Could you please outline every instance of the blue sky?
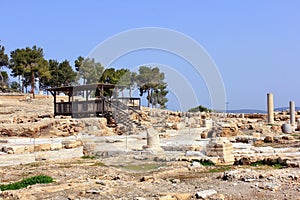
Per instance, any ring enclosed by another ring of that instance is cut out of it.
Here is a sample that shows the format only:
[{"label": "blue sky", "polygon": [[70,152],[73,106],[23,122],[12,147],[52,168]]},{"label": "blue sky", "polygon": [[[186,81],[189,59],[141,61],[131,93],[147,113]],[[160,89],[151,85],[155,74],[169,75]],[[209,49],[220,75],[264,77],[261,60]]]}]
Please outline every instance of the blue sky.
[{"label": "blue sky", "polygon": [[[43,48],[47,59],[53,58],[59,60],[69,59],[72,64],[79,55],[85,56],[100,43],[111,36],[130,29],[146,27],[160,27],[175,30],[189,36],[202,45],[217,65],[223,80],[230,109],[247,108],[266,109],[266,92],[273,92],[275,99],[275,107],[287,106],[289,100],[294,100],[299,107],[300,103],[300,95],[298,95],[300,67],[300,1],[294,0],[278,1],[274,0],[236,1],[135,1],[67,1],[31,1],[0,0],[1,14],[2,18],[0,36],[1,44],[5,46],[8,52],[15,49],[35,45]],[[131,68],[144,63],[162,63],[173,67],[180,71],[186,63],[178,58],[155,52],[146,52],[135,55],[124,56],[113,65]],[[191,77],[191,83],[199,92],[198,96],[200,104],[210,106],[209,95],[203,81],[198,83]],[[176,107],[170,103],[169,107]]]}]

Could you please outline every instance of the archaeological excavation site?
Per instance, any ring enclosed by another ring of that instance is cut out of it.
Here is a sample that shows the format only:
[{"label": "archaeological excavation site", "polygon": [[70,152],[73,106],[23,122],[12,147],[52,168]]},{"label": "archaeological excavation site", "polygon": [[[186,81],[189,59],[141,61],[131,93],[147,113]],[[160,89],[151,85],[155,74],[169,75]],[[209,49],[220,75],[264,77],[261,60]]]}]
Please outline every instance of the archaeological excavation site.
[{"label": "archaeological excavation site", "polygon": [[[128,98],[109,100],[101,98],[95,99],[76,99],[73,86],[50,89],[51,94],[38,96],[34,99],[24,95],[13,94],[0,96],[0,159],[1,199],[100,199],[167,200],[210,199],[300,199],[300,137],[298,121],[300,112],[295,111],[295,103],[290,101],[290,109],[278,112],[274,112],[273,94],[268,94],[266,98],[267,114],[233,114],[221,112],[178,112],[141,106],[138,98]],[[26,179],[40,175],[52,177],[51,183],[31,184],[19,189],[7,187]],[[81,87],[76,89],[89,93],[89,87]],[[104,87],[111,87],[111,85],[98,85],[99,90]],[[56,95],[61,91],[66,92],[66,96]]]}]

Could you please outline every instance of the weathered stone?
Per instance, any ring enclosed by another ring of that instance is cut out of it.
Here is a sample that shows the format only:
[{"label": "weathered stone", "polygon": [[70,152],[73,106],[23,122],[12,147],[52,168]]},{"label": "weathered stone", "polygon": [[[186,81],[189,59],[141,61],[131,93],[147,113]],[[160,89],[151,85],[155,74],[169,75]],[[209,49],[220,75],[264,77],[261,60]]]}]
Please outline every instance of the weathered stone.
[{"label": "weathered stone", "polygon": [[173,195],[167,195],[165,196],[159,197],[158,200],[177,200],[177,198],[172,196]]},{"label": "weathered stone", "polygon": [[83,154],[86,156],[95,156],[96,154],[96,144],[94,143],[87,143],[89,144],[84,144],[83,149]]},{"label": "weathered stone", "polygon": [[292,133],[292,129],[290,124],[283,124],[282,127],[282,132],[285,133]]},{"label": "weathered stone", "polygon": [[158,132],[154,129],[153,128],[149,128],[147,131],[147,146],[151,148],[156,148],[160,147],[159,136]]},{"label": "weathered stone", "polygon": [[229,140],[228,140],[224,138],[215,138],[217,139],[212,139],[206,146],[206,152],[207,156],[212,157],[217,157],[218,163],[214,163],[217,164],[233,164],[234,162],[233,149],[232,145]]},{"label": "weathered stone", "polygon": [[62,149],[63,146],[62,143],[51,143],[50,146],[50,150],[55,151],[53,150],[58,150]]},{"label": "weathered stone", "polygon": [[180,122],[178,123],[174,123],[172,126],[173,129],[177,130],[181,130],[185,128],[185,123]]},{"label": "weathered stone", "polygon": [[270,143],[274,142],[274,138],[271,136],[266,136],[264,139],[265,144],[266,143]]},{"label": "weathered stone", "polygon": [[139,180],[142,182],[153,182],[155,180],[153,176],[144,176]]},{"label": "weathered stone", "polygon": [[255,132],[251,134],[252,136],[252,137],[256,138],[260,138],[261,134],[262,133]]},{"label": "weathered stone", "polygon": [[215,194],[217,194],[217,191],[215,190],[205,190],[203,191],[197,192],[195,195],[197,199],[204,199]]},{"label": "weathered stone", "polygon": [[89,189],[91,190],[87,190],[86,193],[98,194],[101,193],[101,190],[93,189]]},{"label": "weathered stone", "polygon": [[291,135],[286,135],[281,137],[283,138],[281,139],[286,140],[294,140],[294,137]]},{"label": "weathered stone", "polygon": [[67,149],[80,147],[81,146],[83,145],[82,141],[78,140],[70,140],[66,141],[63,141],[62,143],[63,147]]},{"label": "weathered stone", "polygon": [[201,133],[201,138],[204,139],[208,137],[208,133],[209,132],[205,131]]},{"label": "weathered stone", "polygon": [[47,151],[51,150],[51,144],[37,144],[34,146],[34,150],[37,151]]}]

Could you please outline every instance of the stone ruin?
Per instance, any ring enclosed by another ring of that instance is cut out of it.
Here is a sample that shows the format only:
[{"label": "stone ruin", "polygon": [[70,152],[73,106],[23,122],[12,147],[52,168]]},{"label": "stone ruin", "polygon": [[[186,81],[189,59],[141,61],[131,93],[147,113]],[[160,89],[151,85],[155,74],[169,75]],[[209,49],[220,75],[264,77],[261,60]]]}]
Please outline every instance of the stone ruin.
[{"label": "stone ruin", "polygon": [[[83,148],[83,155],[90,156],[98,156],[97,152],[109,152],[108,155],[114,155],[114,152],[138,155],[144,155],[167,156],[176,152],[177,159],[188,151],[192,155],[196,155],[203,159],[208,159],[217,164],[225,165],[235,163],[234,158],[238,159],[242,159],[248,156],[254,156],[263,158],[267,158],[271,155],[269,150],[262,149],[258,150],[267,154],[256,156],[256,145],[262,143],[269,144],[273,143],[297,145],[296,141],[290,133],[294,133],[295,129],[293,127],[298,126],[295,120],[298,114],[294,110],[294,103],[290,101],[290,113],[280,114],[272,112],[273,106],[273,96],[270,94],[269,116],[262,114],[251,115],[215,113],[191,113],[177,112],[147,108],[141,111],[141,124],[145,129],[132,129],[130,133],[126,133],[119,134],[112,128],[107,127],[107,121],[103,118],[74,119],[66,117],[55,117],[44,114],[40,117],[19,117],[6,123],[7,119],[0,119],[2,125],[0,132],[1,136],[10,137],[15,136],[19,137],[40,136],[47,132],[51,137],[62,138],[59,142],[43,144],[36,143],[35,145],[31,144],[1,144],[2,154],[14,154],[40,152],[44,154],[49,151],[50,153],[59,150]],[[77,135],[86,135],[83,141],[76,141]],[[251,146],[247,150],[239,149],[242,145],[240,143]],[[72,148],[74,138],[76,142],[76,148]],[[131,118],[138,118],[138,116],[132,114]],[[275,122],[271,125],[267,122]],[[100,147],[106,144],[105,148]],[[287,119],[291,120],[287,124]],[[295,159],[295,163],[299,162]]]},{"label": "stone ruin", "polygon": [[235,158],[234,160],[233,150],[233,146],[230,141],[226,138],[219,137],[217,138],[212,138],[208,144],[206,146],[206,155],[211,158],[209,159],[212,161],[216,164],[230,165],[234,164]]},{"label": "stone ruin", "polygon": [[162,155],[164,154],[164,150],[161,148],[160,143],[159,134],[157,130],[156,130],[152,127],[151,127],[147,129],[147,145],[142,147],[144,148],[143,149],[148,152],[155,155]]}]

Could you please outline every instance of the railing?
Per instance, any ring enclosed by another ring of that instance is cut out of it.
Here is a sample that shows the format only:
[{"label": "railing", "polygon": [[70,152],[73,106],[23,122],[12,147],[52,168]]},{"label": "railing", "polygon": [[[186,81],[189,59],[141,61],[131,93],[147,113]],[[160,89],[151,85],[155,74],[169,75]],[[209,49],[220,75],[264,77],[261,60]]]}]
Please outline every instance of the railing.
[{"label": "railing", "polygon": [[56,102],[54,106],[55,106],[55,115],[65,115],[74,117],[78,116],[83,115],[83,116],[88,115],[102,116],[106,113],[112,111],[112,107],[114,107],[114,109],[123,110],[123,111],[127,109],[137,112],[138,111],[135,111],[140,109],[140,99],[138,98],[120,98],[109,100],[108,100],[104,98],[97,98],[97,99],[85,101],[63,102]]},{"label": "railing", "polygon": [[117,100],[121,102],[128,107],[136,110],[140,110],[140,98],[128,97],[122,97],[120,98],[114,98]]},{"label": "railing", "polygon": [[71,116],[79,114],[91,114],[102,115],[105,113],[103,112],[109,111],[109,104],[105,103],[106,102],[101,99],[97,99],[93,100],[85,101],[63,102],[56,102],[55,107],[55,115],[69,115]]}]

